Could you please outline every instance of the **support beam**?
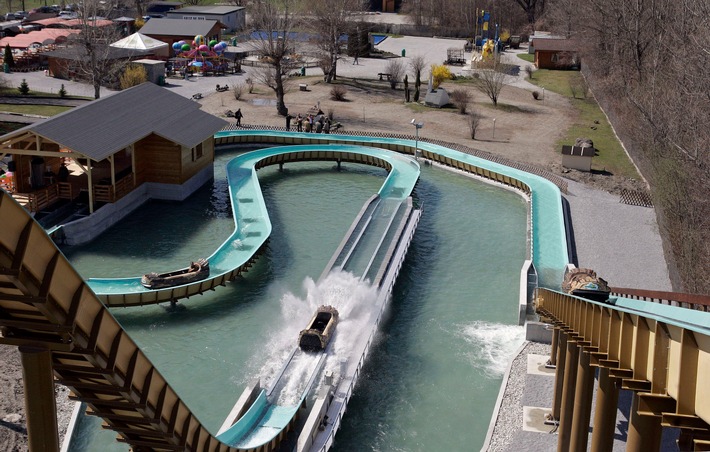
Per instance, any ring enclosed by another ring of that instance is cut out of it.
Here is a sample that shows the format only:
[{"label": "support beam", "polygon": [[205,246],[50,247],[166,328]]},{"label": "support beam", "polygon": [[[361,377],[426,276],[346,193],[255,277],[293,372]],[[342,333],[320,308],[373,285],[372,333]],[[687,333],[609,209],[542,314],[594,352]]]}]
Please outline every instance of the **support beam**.
[{"label": "support beam", "polygon": [[612,450],[614,438],[616,422],[616,414],[618,403],[619,390],[615,380],[610,377],[608,368],[599,367],[599,381],[596,399],[596,405],[592,437],[591,452],[603,452]]},{"label": "support beam", "polygon": [[559,423],[560,416],[565,366],[566,368],[566,360],[567,334],[559,328],[559,333],[557,355],[557,361],[555,375],[555,385],[553,399],[552,420]]},{"label": "support beam", "polygon": [[654,416],[639,415],[638,411],[640,398],[638,393],[634,393],[632,401],[630,416],[626,452],[656,452],[660,450],[662,433],[661,418]]},{"label": "support beam", "polygon": [[579,351],[576,341],[572,340],[568,340],[566,346],[566,356],[565,358],[566,364],[564,372],[564,378],[562,390],[562,397],[558,443],[558,452],[566,452],[570,450],[575,394],[575,386],[577,370],[577,363]]},{"label": "support beam", "polygon": [[587,447],[594,383],[595,368],[590,367],[590,358],[588,353],[580,352],[577,367],[577,373],[572,424],[571,439],[570,450],[574,451],[585,452]]},{"label": "support beam", "polygon": [[550,357],[548,365],[555,368],[557,362],[558,344],[559,336],[560,332],[560,328],[556,327],[552,330],[551,352]]},{"label": "support beam", "polygon": [[54,383],[51,359],[51,352],[47,349],[25,346],[19,346],[23,371],[29,449],[33,452],[55,452],[59,450],[59,445],[56,414],[56,406],[54,390]]},{"label": "support beam", "polygon": [[87,173],[89,205],[89,214],[93,214],[94,211],[93,190],[92,169],[91,160],[87,158]]}]

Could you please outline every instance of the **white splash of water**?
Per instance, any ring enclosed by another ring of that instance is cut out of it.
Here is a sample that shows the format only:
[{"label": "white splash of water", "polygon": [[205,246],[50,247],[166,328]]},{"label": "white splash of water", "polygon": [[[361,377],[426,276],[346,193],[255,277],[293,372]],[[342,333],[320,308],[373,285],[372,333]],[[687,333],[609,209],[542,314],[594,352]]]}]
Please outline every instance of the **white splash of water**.
[{"label": "white splash of water", "polygon": [[[376,300],[377,290],[350,273],[333,271],[318,283],[309,278],[304,281],[303,286],[306,293],[305,300],[288,291],[281,297],[281,319],[274,321],[274,325],[279,325],[261,351],[267,350],[268,355],[261,368],[256,372],[262,379],[262,386],[269,386],[283,366],[290,354],[297,345],[299,332],[305,328],[318,307],[322,305],[331,305],[339,311],[339,320],[326,362],[326,369],[332,370],[337,380],[339,374],[341,357],[348,357],[355,343],[373,313],[372,306]],[[271,396],[281,405],[297,404],[312,369],[316,362],[315,355],[308,355],[292,363],[288,369],[288,374],[279,384]]]},{"label": "white splash of water", "polygon": [[515,352],[525,340],[525,334],[524,327],[516,325],[506,325],[481,321],[476,321],[472,323],[459,326],[459,335],[471,345],[466,354],[470,359],[474,367],[482,368],[486,374],[492,377],[498,377],[504,374]]}]

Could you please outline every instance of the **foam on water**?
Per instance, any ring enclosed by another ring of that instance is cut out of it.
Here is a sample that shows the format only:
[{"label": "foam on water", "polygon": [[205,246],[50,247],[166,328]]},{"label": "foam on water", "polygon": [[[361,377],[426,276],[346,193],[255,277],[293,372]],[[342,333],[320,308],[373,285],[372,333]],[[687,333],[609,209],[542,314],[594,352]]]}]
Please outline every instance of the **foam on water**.
[{"label": "foam on water", "polygon": [[[325,365],[327,370],[332,370],[336,379],[339,375],[341,358],[348,358],[352,348],[373,313],[372,304],[376,301],[377,289],[350,273],[339,271],[333,271],[320,282],[316,282],[311,278],[306,278],[302,284],[307,295],[303,299],[290,292],[285,292],[281,299],[281,318],[273,322],[274,333],[259,354],[266,352],[266,356],[261,355],[260,360],[263,364],[255,373],[262,379],[262,387],[271,385],[297,343],[299,332],[305,328],[318,307],[322,305],[332,305],[339,311],[339,319]],[[310,371],[316,363],[317,354],[297,354],[297,359],[289,366],[288,373],[275,389],[272,399],[277,400],[279,405],[294,405],[298,403]]]},{"label": "foam on water", "polygon": [[525,332],[524,327],[516,325],[507,325],[482,321],[476,321],[471,323],[458,326],[458,335],[471,345],[467,354],[474,366],[483,369],[486,374],[492,377],[499,377],[504,374],[512,357],[515,352],[525,340]]}]

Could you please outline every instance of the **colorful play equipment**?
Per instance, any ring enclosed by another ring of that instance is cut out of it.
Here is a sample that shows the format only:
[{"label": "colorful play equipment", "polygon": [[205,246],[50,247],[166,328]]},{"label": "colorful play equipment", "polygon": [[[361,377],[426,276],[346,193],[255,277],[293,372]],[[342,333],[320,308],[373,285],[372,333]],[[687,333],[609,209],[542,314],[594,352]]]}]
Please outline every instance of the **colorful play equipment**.
[{"label": "colorful play equipment", "polygon": [[172,60],[174,70],[179,71],[183,71],[204,73],[225,72],[228,68],[228,61],[223,55],[228,46],[227,42],[214,40],[207,41],[205,37],[201,35],[196,35],[191,43],[183,40],[175,42],[172,46],[175,56]]}]

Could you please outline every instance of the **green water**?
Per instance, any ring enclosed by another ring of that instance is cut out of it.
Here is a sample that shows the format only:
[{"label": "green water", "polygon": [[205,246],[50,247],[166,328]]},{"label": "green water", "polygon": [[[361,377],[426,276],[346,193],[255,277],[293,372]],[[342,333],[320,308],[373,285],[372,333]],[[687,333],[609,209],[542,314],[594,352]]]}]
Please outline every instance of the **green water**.
[{"label": "green water", "polygon": [[[526,205],[518,195],[426,165],[416,191],[425,211],[396,286],[388,318],[361,377],[336,440],[336,450],[476,450],[482,445],[507,360],[522,340],[522,329],[516,325],[519,271],[525,257]],[[311,313],[305,301],[308,278],[317,279],[364,202],[381,187],[385,171],[351,164],[338,173],[330,163],[289,164],[283,174],[271,167],[258,172],[274,229],[267,251],[244,277],[216,291],[179,302],[176,310],[160,306],[111,310],[197,416],[214,434],[246,385],[257,376],[272,376],[293,346],[293,341]],[[223,165],[236,154],[222,152],[215,163],[215,180],[183,203],[150,202],[89,245],[63,250],[85,277],[129,276],[181,267],[188,261],[210,254],[233,229]],[[88,427],[73,450],[126,450],[110,432]]]}]

